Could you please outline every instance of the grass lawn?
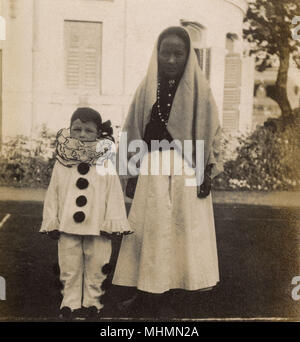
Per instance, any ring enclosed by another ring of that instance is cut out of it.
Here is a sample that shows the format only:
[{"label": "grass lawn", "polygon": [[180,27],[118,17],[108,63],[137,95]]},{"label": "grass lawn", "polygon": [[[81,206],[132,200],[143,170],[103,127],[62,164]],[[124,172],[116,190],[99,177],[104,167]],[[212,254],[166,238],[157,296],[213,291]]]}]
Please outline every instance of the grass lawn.
[{"label": "grass lawn", "polygon": [[[292,277],[300,275],[300,214],[297,208],[285,209],[256,206],[215,204],[216,231],[219,257],[220,282],[214,290],[209,292],[190,292],[178,291],[178,318],[280,317],[293,319],[300,318],[300,301],[294,301],[291,296],[291,291],[295,285],[291,285]],[[8,212],[11,216],[0,229],[0,275],[6,279],[7,292],[5,301],[0,301],[0,320],[35,320],[56,319],[60,302],[60,294],[57,285],[58,276],[54,274],[53,267],[57,262],[57,243],[45,236],[38,233],[41,224],[42,204],[37,202],[0,202],[0,222]],[[107,291],[106,318],[120,317],[114,303],[127,296],[129,289],[113,286]],[[113,242],[113,252],[112,263],[116,261],[120,240],[116,238]],[[146,307],[141,307],[132,316],[147,317]]]}]

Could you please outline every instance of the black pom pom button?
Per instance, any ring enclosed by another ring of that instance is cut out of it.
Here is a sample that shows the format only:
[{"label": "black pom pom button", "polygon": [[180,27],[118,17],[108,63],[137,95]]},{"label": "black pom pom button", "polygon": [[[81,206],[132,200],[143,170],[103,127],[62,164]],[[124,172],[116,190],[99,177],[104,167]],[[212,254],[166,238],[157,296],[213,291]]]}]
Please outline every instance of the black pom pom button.
[{"label": "black pom pom button", "polygon": [[78,207],[82,207],[86,205],[87,203],[87,199],[86,197],[82,195],[83,196],[80,196],[76,198],[76,204]]},{"label": "black pom pom button", "polygon": [[111,265],[109,263],[105,264],[102,268],[102,270],[101,268],[103,274],[108,275],[110,272],[111,274],[112,269]]},{"label": "black pom pom button", "polygon": [[111,285],[109,280],[107,278],[105,279],[104,280],[101,285],[101,289],[104,291],[106,291],[110,286]]},{"label": "black pom pom button", "polygon": [[82,190],[82,189],[86,189],[88,187],[89,183],[87,179],[81,177],[77,180],[76,185],[77,187]]},{"label": "black pom pom button", "polygon": [[78,172],[82,175],[84,175],[88,173],[90,168],[89,164],[85,163],[80,163],[77,168]]},{"label": "black pom pom button", "polygon": [[80,211],[76,212],[75,212],[73,216],[74,220],[76,223],[80,223],[84,221],[85,220],[85,216],[84,212]]}]

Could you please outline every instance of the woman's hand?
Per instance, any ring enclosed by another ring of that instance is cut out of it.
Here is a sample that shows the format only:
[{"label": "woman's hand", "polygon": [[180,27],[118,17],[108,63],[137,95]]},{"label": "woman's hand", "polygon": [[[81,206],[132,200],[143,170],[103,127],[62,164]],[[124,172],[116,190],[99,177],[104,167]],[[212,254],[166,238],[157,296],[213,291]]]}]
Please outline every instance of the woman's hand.
[{"label": "woman's hand", "polygon": [[48,232],[49,237],[54,240],[59,240],[60,236],[60,232],[58,230],[55,230]]},{"label": "woman's hand", "polygon": [[145,132],[143,140],[147,143],[149,149],[150,149],[152,140],[156,140],[160,141],[165,139],[169,141],[170,141],[174,140],[164,125],[160,122],[154,121],[150,121],[146,126]]},{"label": "woman's hand", "polygon": [[212,165],[208,165],[206,168],[203,182],[199,188],[198,193],[198,198],[203,198],[207,197],[210,193],[211,189],[211,175]]},{"label": "woman's hand", "polygon": [[133,177],[135,178],[129,178],[127,183],[126,190],[126,196],[132,199],[134,198],[135,191],[137,183],[138,177]]},{"label": "woman's hand", "polygon": [[207,175],[205,175],[204,178],[204,180],[199,189],[198,194],[198,198],[203,198],[207,197],[210,193],[211,189],[211,178]]}]

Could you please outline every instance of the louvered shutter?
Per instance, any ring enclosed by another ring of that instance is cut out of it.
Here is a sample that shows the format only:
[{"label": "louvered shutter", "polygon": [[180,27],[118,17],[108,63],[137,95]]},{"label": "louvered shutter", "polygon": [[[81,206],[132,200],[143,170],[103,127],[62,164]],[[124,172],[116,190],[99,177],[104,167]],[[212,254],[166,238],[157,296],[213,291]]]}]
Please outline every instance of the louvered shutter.
[{"label": "louvered shutter", "polygon": [[223,129],[228,132],[236,132],[239,127],[239,119],[240,113],[239,109],[240,101],[241,72],[241,58],[239,54],[228,54],[225,58],[225,67],[224,88],[223,111]]},{"label": "louvered shutter", "polygon": [[101,55],[101,40],[102,30],[101,23],[88,22],[66,21],[65,24],[66,61],[66,82],[67,88],[74,89],[89,89],[100,90]]},{"label": "louvered shutter", "polygon": [[66,83],[68,88],[78,88],[80,83],[80,33],[76,31],[75,23],[70,22],[66,22],[65,25],[66,52]]}]

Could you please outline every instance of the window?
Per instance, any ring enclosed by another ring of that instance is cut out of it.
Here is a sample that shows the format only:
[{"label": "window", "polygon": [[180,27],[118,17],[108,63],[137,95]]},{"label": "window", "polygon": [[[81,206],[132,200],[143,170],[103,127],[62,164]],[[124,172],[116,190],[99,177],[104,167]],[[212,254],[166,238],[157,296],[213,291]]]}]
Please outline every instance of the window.
[{"label": "window", "polygon": [[199,23],[183,20],[181,20],[181,25],[185,27],[188,31],[190,35],[192,43],[192,45],[196,54],[198,61],[200,67],[205,74],[206,77],[209,81],[210,75],[210,69],[211,53],[211,49],[205,47],[206,44],[205,39],[206,41],[205,33],[206,35],[205,28],[205,27]]},{"label": "window", "polygon": [[66,87],[69,89],[87,90],[101,92],[101,59],[102,27],[102,23],[93,22],[71,21],[65,21],[65,61],[66,83]]}]

